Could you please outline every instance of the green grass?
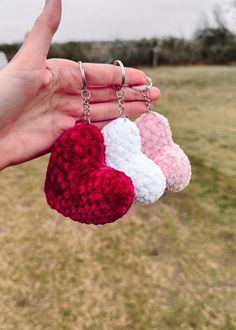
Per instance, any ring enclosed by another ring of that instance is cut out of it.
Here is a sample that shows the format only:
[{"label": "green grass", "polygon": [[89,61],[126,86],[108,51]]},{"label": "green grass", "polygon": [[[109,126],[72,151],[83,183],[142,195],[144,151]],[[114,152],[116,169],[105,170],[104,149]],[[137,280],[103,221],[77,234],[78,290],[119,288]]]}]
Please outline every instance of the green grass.
[{"label": "green grass", "polygon": [[5,171],[0,174],[0,275],[0,330],[32,330],[126,330],[207,329],[236,330],[236,193],[235,156],[236,116],[236,67],[163,67],[155,70],[146,68],[145,70],[162,92],[162,99],[155,109],[168,117],[177,143],[181,144],[190,157],[193,168],[193,177],[190,185],[184,192],[177,194],[168,193],[155,205],[144,206],[136,205],[123,220],[104,227],[83,226],[64,219],[47,207],[43,193],[43,186],[47,157]]}]

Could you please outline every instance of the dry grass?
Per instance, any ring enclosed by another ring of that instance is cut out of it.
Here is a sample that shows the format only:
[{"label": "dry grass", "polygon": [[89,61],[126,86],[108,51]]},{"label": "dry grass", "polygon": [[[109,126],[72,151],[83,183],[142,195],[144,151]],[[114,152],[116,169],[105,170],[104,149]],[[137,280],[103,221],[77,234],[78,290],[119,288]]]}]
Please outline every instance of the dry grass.
[{"label": "dry grass", "polygon": [[47,157],[24,165],[9,169],[0,174],[0,188],[2,192],[0,199],[0,330],[121,330],[209,329],[236,330],[236,247],[235,190],[236,183],[235,168],[235,157],[236,83],[236,67],[209,67],[167,68],[154,70],[147,69],[148,74],[154,78],[162,91],[162,100],[157,109],[168,116],[173,129],[176,141],[182,145],[190,156],[193,164],[193,178],[188,190],[179,194],[168,194],[157,204],[147,207],[135,205],[125,219],[104,227],[83,226],[64,219],[47,207],[42,190]]}]

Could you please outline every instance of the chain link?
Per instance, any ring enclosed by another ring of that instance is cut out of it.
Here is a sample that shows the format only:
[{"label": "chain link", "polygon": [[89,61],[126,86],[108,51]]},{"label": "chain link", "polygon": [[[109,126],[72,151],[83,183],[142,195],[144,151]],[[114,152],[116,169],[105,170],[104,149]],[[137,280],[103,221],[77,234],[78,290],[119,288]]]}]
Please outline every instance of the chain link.
[{"label": "chain link", "polygon": [[85,89],[81,91],[81,96],[83,100],[83,118],[84,122],[86,122],[90,124],[91,123],[90,116],[90,103],[89,103],[91,95],[90,91],[87,89]]},{"label": "chain link", "polygon": [[120,89],[115,88],[117,99],[119,107],[120,118],[125,118],[125,105],[124,107],[125,99],[125,93],[124,88],[120,88]]},{"label": "chain link", "polygon": [[147,109],[147,112],[149,112],[153,110],[153,106],[151,100],[150,92],[150,88],[146,88],[146,90],[142,91],[141,92],[142,96],[144,97]]}]

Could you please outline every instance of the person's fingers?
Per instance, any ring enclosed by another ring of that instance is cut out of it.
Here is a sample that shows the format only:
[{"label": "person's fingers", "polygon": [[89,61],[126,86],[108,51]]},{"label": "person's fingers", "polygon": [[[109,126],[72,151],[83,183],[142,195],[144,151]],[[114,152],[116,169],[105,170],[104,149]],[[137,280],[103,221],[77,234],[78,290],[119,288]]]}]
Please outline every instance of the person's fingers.
[{"label": "person's fingers", "polygon": [[[91,89],[90,91],[91,93],[90,104],[103,103],[110,102],[114,102],[118,99],[113,88],[103,88],[101,89]],[[59,97],[61,97],[60,104],[60,108],[62,109],[67,108],[67,109],[71,108],[74,109],[78,108],[78,103],[82,103],[80,94],[76,95],[64,95]],[[144,101],[144,97],[143,96],[140,92],[128,87],[124,87],[125,93],[125,101],[127,102],[140,101]],[[150,90],[150,98],[152,102],[158,101],[160,98],[160,94],[161,94],[159,89],[153,86]]]},{"label": "person's fingers", "polygon": [[39,66],[43,64],[45,65],[45,61],[48,53],[53,36],[57,30],[60,22],[61,17],[62,7],[61,0],[46,0],[44,8],[41,14],[37,19],[32,29],[28,34],[25,41],[20,50],[17,57],[23,57],[22,62],[25,58],[27,59],[26,63],[29,68],[34,68]]},{"label": "person's fingers", "polygon": [[[90,63],[86,63],[83,65],[86,74],[86,78],[90,86],[95,86],[103,84],[103,86],[122,85],[122,76],[121,67],[110,64],[95,64],[91,65]],[[146,83],[146,77],[145,73],[139,70],[132,68],[125,68],[126,77],[125,78],[125,84],[130,85],[138,85]]]},{"label": "person's fingers", "polygon": [[[119,117],[119,110],[117,102],[106,102],[108,103],[103,103],[91,104],[90,107],[90,117],[92,122],[98,122],[110,120],[114,119]],[[143,113],[147,111],[147,110],[146,106],[144,102],[126,102],[125,105],[125,115],[128,117],[138,115]],[[77,106],[71,107],[66,107],[63,109],[57,109],[75,118],[78,120],[82,120],[83,114],[82,106],[77,103]]]},{"label": "person's fingers", "polygon": [[101,129],[105,126],[111,122],[111,120],[107,121],[93,122],[92,124],[96,126]]},{"label": "person's fingers", "polygon": [[[90,102],[93,103],[109,102],[118,100],[117,99],[117,97],[113,88],[106,88],[102,89],[91,89],[91,98]],[[132,101],[144,101],[144,97],[143,96],[140,92],[133,89],[129,87],[125,87],[124,89],[125,93],[125,101],[129,102]],[[161,94],[159,89],[153,86],[150,90],[150,98],[152,102],[158,101],[160,98],[160,94]],[[78,99],[77,96],[69,96],[71,97],[75,99],[75,100]]]},{"label": "person's fingers", "polygon": [[[74,94],[78,94],[82,87],[82,82],[79,64],[75,62],[67,60],[59,59],[52,59],[47,61],[47,68],[51,73],[53,78],[53,82],[55,85],[55,89],[62,91],[66,93]],[[87,82],[89,88],[94,87],[103,87],[117,85],[121,84],[121,72],[120,67],[109,64],[102,64],[87,63],[83,64],[86,76]],[[146,77],[145,73],[137,69],[130,68],[126,68],[126,85],[143,85],[146,81]]]}]

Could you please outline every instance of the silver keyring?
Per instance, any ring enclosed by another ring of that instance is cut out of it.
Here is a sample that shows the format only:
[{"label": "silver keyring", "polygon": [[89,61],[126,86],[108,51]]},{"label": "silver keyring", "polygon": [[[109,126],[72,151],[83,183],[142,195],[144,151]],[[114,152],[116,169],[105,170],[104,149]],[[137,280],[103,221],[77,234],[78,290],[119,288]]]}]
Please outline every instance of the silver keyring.
[{"label": "silver keyring", "polygon": [[113,63],[113,65],[119,65],[121,69],[122,75],[121,88],[119,85],[119,89],[117,86],[113,85],[115,89],[116,90],[120,90],[125,84],[126,79],[126,75],[125,68],[123,64],[120,60],[115,60]]},{"label": "silver keyring", "polygon": [[148,85],[136,86],[131,86],[131,88],[137,91],[141,91],[140,92],[144,91],[148,89],[150,90],[150,89],[153,85],[152,79],[150,77],[146,77],[147,82],[149,83]]},{"label": "silver keyring", "polygon": [[83,104],[83,118],[84,122],[91,123],[90,116],[90,100],[91,94],[87,87],[87,83],[86,78],[85,71],[83,67],[83,65],[81,61],[79,61],[80,68],[82,80],[83,86],[83,88],[80,93],[82,98]]},{"label": "silver keyring", "polygon": [[122,78],[121,85],[115,86],[117,85],[113,85],[114,90],[116,94],[117,99],[120,113],[120,118],[122,118],[126,119],[125,114],[125,92],[124,87],[126,79],[126,75],[125,68],[123,64],[120,60],[115,60],[113,63],[113,65],[119,65],[121,69],[122,74]]},{"label": "silver keyring", "polygon": [[78,62],[80,66],[81,75],[83,86],[83,90],[87,90],[87,83],[86,78],[85,71],[83,67],[83,65],[81,61]]}]

